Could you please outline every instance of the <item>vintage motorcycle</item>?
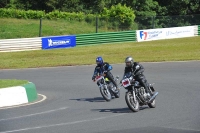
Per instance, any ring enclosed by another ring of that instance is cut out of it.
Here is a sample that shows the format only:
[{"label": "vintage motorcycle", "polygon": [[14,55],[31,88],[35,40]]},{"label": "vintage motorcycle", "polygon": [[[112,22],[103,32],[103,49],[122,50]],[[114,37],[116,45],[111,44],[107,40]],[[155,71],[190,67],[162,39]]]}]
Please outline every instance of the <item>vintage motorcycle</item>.
[{"label": "vintage motorcycle", "polygon": [[[103,98],[107,101],[109,101],[113,98],[119,98],[120,96],[120,91],[118,90],[117,89],[109,79],[104,77],[104,75],[99,75],[95,77],[95,80],[100,90],[100,92]],[[115,80],[116,83],[119,78],[119,76],[116,76],[114,80]]]},{"label": "vintage motorcycle", "polygon": [[[150,92],[153,96],[152,97],[148,95],[145,91],[145,89],[141,84],[140,86],[139,82],[134,79],[134,77],[131,72],[127,72],[129,73],[125,73],[123,79],[121,81],[122,86],[127,90],[126,94],[125,95],[125,99],[127,104],[129,108],[130,109],[134,112],[140,111],[139,110],[140,106],[147,105],[151,108],[156,108],[155,99],[158,94],[158,92],[155,92],[155,90],[153,86],[153,84],[149,84],[149,88]],[[137,67],[136,68],[137,70]]]}]

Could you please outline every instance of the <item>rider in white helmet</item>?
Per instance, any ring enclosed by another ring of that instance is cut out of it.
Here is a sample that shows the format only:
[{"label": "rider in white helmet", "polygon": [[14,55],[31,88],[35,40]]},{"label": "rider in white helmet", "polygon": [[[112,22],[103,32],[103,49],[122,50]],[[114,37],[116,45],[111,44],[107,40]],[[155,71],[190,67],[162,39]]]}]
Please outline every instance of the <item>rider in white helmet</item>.
[{"label": "rider in white helmet", "polygon": [[[132,76],[133,74],[135,79],[136,80],[144,87],[146,92],[150,97],[154,95],[150,93],[149,89],[149,85],[143,73],[144,71],[144,67],[140,64],[138,62],[134,62],[133,58],[131,56],[127,56],[129,57],[126,57],[125,62],[126,66],[125,67],[124,74],[128,72],[132,72]],[[136,67],[137,65],[137,69]]]}]

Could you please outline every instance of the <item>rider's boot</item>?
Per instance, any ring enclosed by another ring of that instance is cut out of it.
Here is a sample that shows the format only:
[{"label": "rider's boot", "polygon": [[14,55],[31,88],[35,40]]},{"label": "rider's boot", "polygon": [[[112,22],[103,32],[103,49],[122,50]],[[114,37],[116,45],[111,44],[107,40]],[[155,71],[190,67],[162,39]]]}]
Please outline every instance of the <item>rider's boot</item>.
[{"label": "rider's boot", "polygon": [[[149,86],[145,88],[145,91],[150,102],[151,101],[155,99],[155,98],[158,94],[158,92],[154,92],[150,91],[150,87],[149,89],[150,86]],[[155,91],[155,90],[154,89],[154,91]]]},{"label": "rider's boot", "polygon": [[153,91],[155,92],[153,92],[149,90],[151,88],[148,88],[147,91],[147,96],[150,96],[148,97],[149,99],[148,103],[149,102],[150,103],[155,99],[158,94],[159,93],[154,91],[156,90]]}]

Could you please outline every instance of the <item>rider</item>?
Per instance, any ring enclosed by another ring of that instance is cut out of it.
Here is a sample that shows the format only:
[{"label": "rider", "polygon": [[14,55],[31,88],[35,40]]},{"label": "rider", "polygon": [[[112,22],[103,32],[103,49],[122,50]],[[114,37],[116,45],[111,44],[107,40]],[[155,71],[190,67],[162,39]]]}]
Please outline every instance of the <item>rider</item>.
[{"label": "rider", "polygon": [[149,90],[149,85],[143,73],[144,71],[144,67],[140,64],[138,62],[134,62],[133,58],[129,56],[128,57],[127,56],[125,60],[126,66],[124,72],[124,74],[128,72],[132,72],[133,77],[134,75],[135,80],[137,80],[145,89],[145,91],[149,97],[150,99],[153,95]]},{"label": "rider", "polygon": [[95,81],[95,77],[99,74],[105,74],[105,78],[106,77],[115,85],[116,89],[120,90],[119,89],[117,83],[116,83],[112,74],[110,71],[112,70],[112,66],[107,62],[104,62],[102,57],[100,56],[99,56],[96,58],[96,62],[97,66],[95,67],[93,77],[92,75],[92,80]]}]

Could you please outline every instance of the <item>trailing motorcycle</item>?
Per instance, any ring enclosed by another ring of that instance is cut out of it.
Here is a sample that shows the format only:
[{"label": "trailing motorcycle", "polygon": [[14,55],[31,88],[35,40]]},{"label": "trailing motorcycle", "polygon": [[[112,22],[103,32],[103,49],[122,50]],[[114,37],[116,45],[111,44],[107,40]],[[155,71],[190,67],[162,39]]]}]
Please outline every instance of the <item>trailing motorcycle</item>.
[{"label": "trailing motorcycle", "polygon": [[[100,90],[100,92],[103,98],[107,101],[109,101],[113,98],[119,98],[120,96],[120,91],[118,90],[117,89],[114,85],[109,79],[104,77],[104,75],[99,75],[95,77],[95,81],[96,81],[98,86]],[[116,76],[114,80],[117,82],[117,81],[119,78],[119,76]]]},{"label": "trailing motorcycle", "polygon": [[126,94],[125,95],[125,99],[127,104],[129,108],[130,109],[134,112],[135,112],[139,111],[139,107],[144,105],[148,105],[151,108],[156,108],[155,99],[158,94],[158,92],[155,92],[155,90],[152,84],[149,84],[149,90],[152,95],[153,95],[152,97],[148,95],[145,91],[145,89],[139,82],[135,80],[131,72],[128,72],[127,74],[126,72],[121,82],[123,87],[127,90]]}]

